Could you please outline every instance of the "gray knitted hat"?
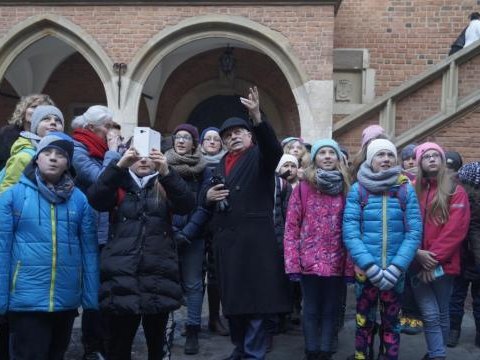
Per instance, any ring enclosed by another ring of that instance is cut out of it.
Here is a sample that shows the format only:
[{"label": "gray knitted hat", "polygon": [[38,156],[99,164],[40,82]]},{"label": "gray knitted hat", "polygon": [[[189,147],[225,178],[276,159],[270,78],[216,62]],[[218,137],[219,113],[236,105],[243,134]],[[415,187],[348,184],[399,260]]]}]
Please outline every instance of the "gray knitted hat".
[{"label": "gray knitted hat", "polygon": [[38,127],[40,122],[44,119],[50,115],[53,115],[57,117],[61,120],[63,127],[64,125],[64,120],[63,115],[60,110],[56,107],[52,105],[38,105],[35,109],[32,115],[31,120],[31,126],[30,131],[35,134],[37,134]]}]

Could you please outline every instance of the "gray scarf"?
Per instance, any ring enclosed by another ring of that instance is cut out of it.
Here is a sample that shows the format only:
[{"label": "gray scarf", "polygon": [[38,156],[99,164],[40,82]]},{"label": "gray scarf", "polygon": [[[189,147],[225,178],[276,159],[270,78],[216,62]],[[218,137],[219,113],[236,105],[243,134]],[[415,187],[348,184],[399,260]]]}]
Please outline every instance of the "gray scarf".
[{"label": "gray scarf", "polygon": [[74,183],[69,173],[64,173],[60,179],[57,184],[47,184],[44,180],[37,167],[35,170],[35,175],[37,183],[38,190],[43,197],[47,199],[50,203],[55,204],[66,202],[70,197],[74,189]]},{"label": "gray scarf", "polygon": [[174,148],[170,148],[165,154],[168,164],[169,165],[184,178],[193,178],[197,176],[202,173],[206,166],[206,162],[201,153],[199,148],[197,148],[194,154],[190,154],[180,155],[175,152]]},{"label": "gray scarf", "polygon": [[378,172],[373,172],[370,166],[369,167],[365,161],[361,166],[357,174],[357,178],[359,183],[366,188],[369,192],[374,193],[381,193],[387,191],[394,185],[397,183],[399,175],[401,174],[401,166],[394,166],[387,170]]},{"label": "gray scarf", "polygon": [[225,154],[227,152],[223,149],[221,149],[219,153],[215,155],[209,155],[203,152],[202,153],[205,160],[207,164],[207,166],[216,165],[217,165]]},{"label": "gray scarf", "polygon": [[322,192],[329,195],[338,195],[343,189],[343,176],[340,171],[334,170],[330,171],[326,171],[320,168],[316,170],[315,177],[317,188]]}]

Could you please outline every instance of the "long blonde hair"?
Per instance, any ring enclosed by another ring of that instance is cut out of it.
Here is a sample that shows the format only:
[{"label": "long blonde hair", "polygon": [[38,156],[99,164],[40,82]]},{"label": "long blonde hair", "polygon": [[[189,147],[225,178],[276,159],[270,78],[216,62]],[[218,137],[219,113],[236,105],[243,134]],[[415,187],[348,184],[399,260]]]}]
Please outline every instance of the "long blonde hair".
[{"label": "long blonde hair", "polygon": [[[343,192],[345,196],[348,193],[351,185],[351,181],[349,172],[348,168],[342,158],[338,158],[338,156],[344,156],[341,154],[337,154],[337,162],[336,169],[342,174],[343,178]],[[308,183],[314,187],[316,187],[317,183],[316,176],[316,171],[319,167],[316,166],[315,160],[312,160],[305,170],[305,178]]]},{"label": "long blonde hair", "polygon": [[25,116],[27,109],[33,105],[54,105],[53,101],[48,95],[42,94],[33,94],[28,96],[22,97],[20,101],[16,105],[15,109],[11,117],[8,121],[9,124],[19,127],[23,128],[23,124],[25,120]]},{"label": "long blonde hair", "polygon": [[[456,185],[452,177],[448,174],[446,164],[442,155],[442,162],[439,170],[436,176],[437,186],[437,190],[432,201],[429,205],[427,203],[426,214],[426,218],[436,224],[445,224],[449,218],[449,204],[451,195],[455,192]],[[423,169],[420,164],[415,182],[415,190],[419,199],[422,192],[426,191],[424,188],[424,181],[425,175]]]},{"label": "long blonde hair", "polygon": [[301,140],[294,140],[290,141],[286,144],[285,145],[283,149],[285,154],[290,154],[290,151],[295,143],[298,142],[302,145],[302,148],[303,152],[298,160],[299,161],[298,168],[302,168],[305,169],[309,166],[310,162],[310,157],[307,149],[303,142],[299,141]]}]

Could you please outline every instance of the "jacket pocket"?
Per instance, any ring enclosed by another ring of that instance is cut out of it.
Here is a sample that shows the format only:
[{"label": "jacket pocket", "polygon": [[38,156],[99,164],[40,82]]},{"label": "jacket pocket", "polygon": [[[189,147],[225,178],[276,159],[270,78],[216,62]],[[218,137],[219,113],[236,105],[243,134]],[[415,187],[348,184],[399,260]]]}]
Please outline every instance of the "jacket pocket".
[{"label": "jacket pocket", "polygon": [[20,269],[21,265],[21,261],[19,260],[18,260],[16,265],[12,281],[11,292],[12,293],[14,293],[16,288],[16,284]]}]

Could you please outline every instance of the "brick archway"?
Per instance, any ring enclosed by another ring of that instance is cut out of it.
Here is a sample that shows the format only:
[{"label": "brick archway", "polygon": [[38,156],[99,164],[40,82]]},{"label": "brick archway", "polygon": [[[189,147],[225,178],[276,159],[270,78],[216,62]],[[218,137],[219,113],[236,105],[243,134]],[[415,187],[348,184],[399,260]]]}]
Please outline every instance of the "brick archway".
[{"label": "brick archway", "polygon": [[0,79],[4,78],[7,69],[24,50],[34,43],[48,36],[53,36],[66,43],[80,53],[92,67],[100,79],[103,84],[107,101],[110,107],[114,107],[116,103],[115,90],[112,81],[113,76],[112,61],[106,53],[94,39],[80,27],[60,16],[48,14],[33,16],[19,23],[10,30],[0,41]]},{"label": "brick archway", "polygon": [[[298,107],[302,136],[308,139],[329,136],[331,132],[331,111],[325,114],[317,110],[318,93],[323,91],[314,88],[316,84],[312,84],[290,46],[287,38],[265,26],[245,18],[236,16],[218,15],[210,15],[191,18],[160,32],[145,45],[136,55],[130,64],[124,79],[128,84],[121,97],[127,100],[122,124],[127,131],[135,126],[143,87],[149,76],[159,64],[180,49],[184,52],[190,45],[191,56],[195,55],[200,51],[206,51],[199,44],[203,41],[220,38],[226,41],[235,41],[243,43],[271,58],[277,65],[287,80]],[[333,83],[330,90],[333,91]]]}]

